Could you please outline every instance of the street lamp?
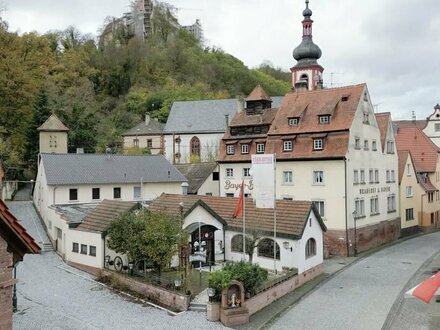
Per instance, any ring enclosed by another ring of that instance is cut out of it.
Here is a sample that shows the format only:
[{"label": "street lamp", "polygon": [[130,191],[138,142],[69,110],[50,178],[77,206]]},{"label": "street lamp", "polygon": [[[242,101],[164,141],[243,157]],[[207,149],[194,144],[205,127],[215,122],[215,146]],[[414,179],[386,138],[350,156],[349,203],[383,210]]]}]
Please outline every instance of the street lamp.
[{"label": "street lamp", "polygon": [[209,298],[209,302],[212,302],[212,300],[215,295],[216,290],[213,288],[209,287],[207,290],[207,293]]},{"label": "street lamp", "polygon": [[353,215],[354,225],[354,256],[357,257],[357,234],[356,229],[357,231],[356,222],[356,216],[357,212],[355,211],[353,211]]},{"label": "street lamp", "polygon": [[132,261],[131,260],[128,264],[130,272],[130,275],[133,276],[134,262]]},{"label": "street lamp", "polygon": [[17,302],[16,285],[16,265],[14,265],[14,278],[13,295],[12,303],[13,305],[13,312],[15,313],[17,310]]}]

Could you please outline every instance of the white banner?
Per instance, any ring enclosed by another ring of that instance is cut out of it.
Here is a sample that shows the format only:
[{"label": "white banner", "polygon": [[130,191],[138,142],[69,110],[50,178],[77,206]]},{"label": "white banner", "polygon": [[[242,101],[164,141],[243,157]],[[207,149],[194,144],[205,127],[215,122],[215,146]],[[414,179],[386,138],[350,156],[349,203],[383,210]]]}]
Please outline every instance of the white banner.
[{"label": "white banner", "polygon": [[252,173],[254,188],[252,194],[256,203],[257,208],[275,208],[275,154],[261,154],[259,155],[252,155]]}]

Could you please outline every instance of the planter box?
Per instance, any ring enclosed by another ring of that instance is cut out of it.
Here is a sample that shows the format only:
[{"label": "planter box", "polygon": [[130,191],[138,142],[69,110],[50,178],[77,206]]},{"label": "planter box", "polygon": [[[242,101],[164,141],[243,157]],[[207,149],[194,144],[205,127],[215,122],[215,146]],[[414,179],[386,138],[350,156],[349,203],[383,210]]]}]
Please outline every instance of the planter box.
[{"label": "planter box", "polygon": [[220,317],[220,303],[218,302],[208,302],[207,305],[207,320],[210,321],[219,321]]}]

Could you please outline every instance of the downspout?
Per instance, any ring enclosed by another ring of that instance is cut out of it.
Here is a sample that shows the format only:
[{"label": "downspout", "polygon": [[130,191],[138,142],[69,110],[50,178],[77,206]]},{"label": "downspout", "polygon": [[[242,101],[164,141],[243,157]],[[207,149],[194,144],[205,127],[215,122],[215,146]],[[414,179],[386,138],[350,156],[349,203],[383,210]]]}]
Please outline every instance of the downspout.
[{"label": "downspout", "polygon": [[53,204],[51,205],[55,205],[55,195],[56,197],[55,192],[58,187],[56,185],[53,190]]},{"label": "downspout", "polygon": [[349,254],[349,248],[348,229],[348,214],[347,216],[348,210],[348,203],[347,198],[348,200],[347,191],[347,185],[348,181],[347,176],[347,159],[348,158],[344,157],[344,166],[345,186],[345,217],[346,243],[346,248],[347,256],[351,256]]}]

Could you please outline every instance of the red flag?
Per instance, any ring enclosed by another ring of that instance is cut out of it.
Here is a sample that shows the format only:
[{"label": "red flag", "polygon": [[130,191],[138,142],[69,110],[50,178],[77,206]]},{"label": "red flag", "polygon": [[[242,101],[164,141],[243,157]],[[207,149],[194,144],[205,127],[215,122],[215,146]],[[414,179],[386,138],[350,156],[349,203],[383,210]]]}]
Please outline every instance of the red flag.
[{"label": "red flag", "polygon": [[239,196],[235,211],[234,212],[233,216],[234,218],[239,217],[241,217],[243,213],[244,194],[244,180],[242,180],[242,184],[241,184]]}]

